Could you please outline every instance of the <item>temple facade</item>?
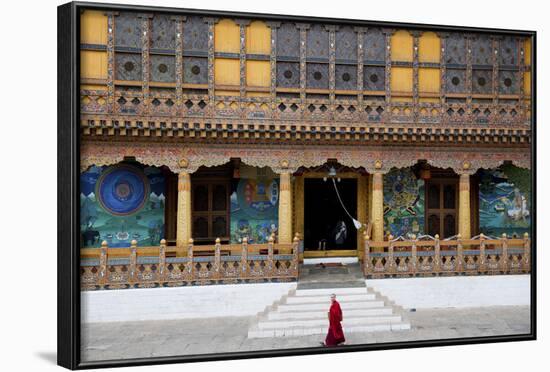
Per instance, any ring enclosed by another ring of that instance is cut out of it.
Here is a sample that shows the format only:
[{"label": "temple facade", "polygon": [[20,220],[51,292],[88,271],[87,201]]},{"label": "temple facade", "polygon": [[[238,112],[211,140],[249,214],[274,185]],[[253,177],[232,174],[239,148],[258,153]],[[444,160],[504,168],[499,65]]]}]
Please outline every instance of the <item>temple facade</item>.
[{"label": "temple facade", "polygon": [[81,272],[83,289],[291,280],[296,280],[303,258],[357,256],[367,277],[378,277],[529,272],[531,214],[531,37],[514,34],[385,27],[375,24],[265,17],[248,18],[234,15],[143,13],[86,10],[80,14],[81,176]]}]

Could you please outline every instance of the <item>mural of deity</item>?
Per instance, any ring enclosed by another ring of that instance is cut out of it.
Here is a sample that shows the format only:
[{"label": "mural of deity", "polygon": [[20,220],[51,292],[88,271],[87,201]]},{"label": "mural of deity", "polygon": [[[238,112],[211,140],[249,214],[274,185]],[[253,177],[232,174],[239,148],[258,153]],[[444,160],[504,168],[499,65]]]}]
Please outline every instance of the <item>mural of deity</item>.
[{"label": "mural of deity", "polygon": [[276,179],[268,177],[259,177],[255,178],[244,178],[239,180],[236,190],[231,194],[231,243],[240,243],[245,236],[250,244],[259,243],[266,243],[271,235],[277,234],[278,224],[278,207],[279,185]]},{"label": "mural of deity", "polygon": [[424,180],[417,179],[413,171],[409,167],[404,169],[394,169],[384,175],[384,224],[388,232],[395,237],[402,236],[406,238],[424,233]]},{"label": "mural of deity", "polygon": [[529,232],[530,226],[530,207],[529,194],[530,196],[529,171],[511,166],[506,166],[496,170],[480,170],[479,211],[480,231],[485,234],[491,236],[499,236],[504,233],[511,237],[514,236],[521,236],[524,232]]}]

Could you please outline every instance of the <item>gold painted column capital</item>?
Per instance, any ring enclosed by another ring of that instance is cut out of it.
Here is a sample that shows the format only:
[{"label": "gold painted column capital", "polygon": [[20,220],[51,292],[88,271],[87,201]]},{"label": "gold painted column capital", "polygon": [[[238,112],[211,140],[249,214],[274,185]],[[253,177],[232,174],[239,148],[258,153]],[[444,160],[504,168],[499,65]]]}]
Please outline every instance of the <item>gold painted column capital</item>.
[{"label": "gold painted column capital", "polygon": [[191,237],[191,183],[190,174],[184,171],[178,174],[178,196],[176,237],[176,244],[178,248],[184,248]]},{"label": "gold painted column capital", "polygon": [[191,190],[190,185],[191,183],[190,178],[190,174],[187,172],[183,171],[178,174],[178,191],[189,191]]},{"label": "gold painted column capital", "polygon": [[471,238],[471,224],[470,189],[470,176],[469,172],[465,172],[467,173],[460,174],[459,183],[459,206],[458,227],[458,232],[462,239],[467,239]]}]

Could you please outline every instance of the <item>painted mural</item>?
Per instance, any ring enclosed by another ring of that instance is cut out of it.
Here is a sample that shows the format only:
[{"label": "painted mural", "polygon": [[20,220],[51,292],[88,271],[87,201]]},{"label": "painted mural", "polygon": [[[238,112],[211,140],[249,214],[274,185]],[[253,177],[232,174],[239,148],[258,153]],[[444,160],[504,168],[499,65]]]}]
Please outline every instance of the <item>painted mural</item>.
[{"label": "painted mural", "polygon": [[231,243],[240,243],[244,237],[247,237],[249,243],[266,243],[272,234],[277,234],[278,220],[278,209],[279,187],[278,179],[272,174],[265,172],[256,172],[253,170],[247,170],[241,174],[245,177],[239,180],[235,189],[230,196],[231,204],[230,218],[231,238]]},{"label": "painted mural", "polygon": [[510,237],[516,236],[520,237],[526,232],[530,232],[530,197],[531,193],[530,180],[530,171],[526,169],[522,169],[511,165],[506,165],[496,170],[481,170],[479,173],[480,179],[479,202],[479,218],[480,232],[493,237],[498,237],[505,233]]},{"label": "painted mural", "polygon": [[160,169],[153,167],[142,167],[131,165],[121,164],[116,166],[106,167],[93,167],[81,174],[80,181],[81,192],[80,196],[81,216],[80,223],[82,247],[99,247],[103,240],[107,241],[109,247],[129,247],[131,241],[135,239],[139,246],[158,245],[164,234],[165,181]]},{"label": "painted mural", "polygon": [[384,175],[384,222],[385,230],[390,233],[395,237],[402,236],[409,239],[412,235],[419,235],[424,233],[424,180],[418,179],[409,167],[404,169],[394,169]]}]

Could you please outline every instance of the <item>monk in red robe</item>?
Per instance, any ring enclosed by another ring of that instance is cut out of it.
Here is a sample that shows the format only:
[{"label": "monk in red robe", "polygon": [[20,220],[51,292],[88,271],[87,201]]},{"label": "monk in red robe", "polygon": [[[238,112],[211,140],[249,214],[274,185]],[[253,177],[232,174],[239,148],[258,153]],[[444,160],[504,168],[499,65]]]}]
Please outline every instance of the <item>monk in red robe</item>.
[{"label": "monk in red robe", "polygon": [[324,342],[324,346],[336,346],[345,342],[345,339],[341,323],[343,316],[342,311],[340,305],[336,299],[336,295],[332,293],[331,298],[331,305],[330,309],[328,313],[329,325],[328,333]]}]

